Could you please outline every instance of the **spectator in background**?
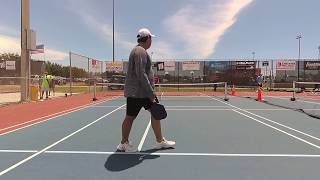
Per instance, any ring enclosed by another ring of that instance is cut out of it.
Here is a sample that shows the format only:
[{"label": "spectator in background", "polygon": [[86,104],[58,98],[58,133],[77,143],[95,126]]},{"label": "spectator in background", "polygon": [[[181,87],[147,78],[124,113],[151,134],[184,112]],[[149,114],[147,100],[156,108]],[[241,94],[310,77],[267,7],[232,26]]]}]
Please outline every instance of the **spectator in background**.
[{"label": "spectator in background", "polygon": [[50,75],[48,75],[49,89],[49,96],[51,96],[51,90],[53,93],[53,97],[55,94],[55,83],[54,76]]},{"label": "spectator in background", "polygon": [[41,91],[40,98],[41,99],[43,99],[44,93],[46,93],[46,99],[50,98],[48,97],[49,85],[49,84],[47,76],[47,74],[49,73],[45,72],[41,79],[40,84]]},{"label": "spectator in background", "polygon": [[263,84],[263,78],[262,74],[259,74],[258,78],[257,76],[257,83],[258,87],[262,88]]},{"label": "spectator in background", "polygon": [[269,91],[271,88],[271,80],[269,76],[266,80],[267,90]]}]

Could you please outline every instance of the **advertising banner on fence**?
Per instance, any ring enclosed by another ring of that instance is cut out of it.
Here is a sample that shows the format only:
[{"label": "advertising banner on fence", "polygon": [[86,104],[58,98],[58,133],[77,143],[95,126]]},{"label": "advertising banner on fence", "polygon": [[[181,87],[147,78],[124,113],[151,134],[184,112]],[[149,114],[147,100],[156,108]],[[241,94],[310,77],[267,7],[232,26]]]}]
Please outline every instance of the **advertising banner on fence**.
[{"label": "advertising banner on fence", "polygon": [[256,62],[254,61],[236,61],[236,69],[239,70],[244,70],[255,69],[256,67]]},{"label": "advertising banner on fence", "polygon": [[284,70],[288,71],[293,70],[293,72],[296,68],[296,61],[278,61],[276,64],[276,70]]},{"label": "advertising banner on fence", "polygon": [[263,61],[262,64],[263,67],[269,66],[269,61]]},{"label": "advertising banner on fence", "polygon": [[200,62],[195,62],[192,61],[188,62],[183,62],[182,66],[182,70],[187,71],[185,70],[189,71],[200,70]]},{"label": "advertising banner on fence", "polygon": [[6,61],[6,70],[16,70],[15,63],[15,61]]},{"label": "advertising banner on fence", "polygon": [[0,62],[0,69],[5,69],[6,66],[5,61],[1,61],[3,62]]},{"label": "advertising banner on fence", "polygon": [[156,63],[157,67],[157,71],[164,71],[164,62],[158,62]]},{"label": "advertising banner on fence", "polygon": [[168,62],[164,62],[164,67],[165,71],[175,71],[175,62],[171,61],[166,61]]},{"label": "advertising banner on fence", "polygon": [[90,68],[89,71],[95,73],[103,73],[101,72],[102,68],[102,62],[94,59],[90,59],[89,66],[90,64]]},{"label": "advertising banner on fence", "polygon": [[115,63],[111,62],[107,62],[106,65],[106,70],[110,72],[116,71],[118,72],[122,72],[123,70],[123,62],[113,62]]},{"label": "advertising banner on fence", "polygon": [[320,70],[320,61],[305,61],[304,64],[305,70]]},{"label": "advertising banner on fence", "polygon": [[220,70],[218,71],[228,70],[230,62],[229,64],[229,61],[212,61],[210,62],[209,63],[209,69]]}]

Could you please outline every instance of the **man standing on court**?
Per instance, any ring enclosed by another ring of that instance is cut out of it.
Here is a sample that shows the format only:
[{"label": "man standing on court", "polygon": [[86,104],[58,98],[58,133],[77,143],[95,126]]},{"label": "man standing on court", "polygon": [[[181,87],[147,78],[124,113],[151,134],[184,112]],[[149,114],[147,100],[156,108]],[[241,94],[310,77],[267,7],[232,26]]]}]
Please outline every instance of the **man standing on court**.
[{"label": "man standing on court", "polygon": [[[143,106],[145,110],[149,110],[151,106],[155,99],[153,76],[152,68],[151,59],[146,50],[150,48],[152,41],[152,37],[156,37],[147,29],[143,28],[138,31],[137,39],[138,45],[134,47],[130,54],[129,59],[128,69],[126,78],[124,90],[124,95],[127,100],[126,111],[126,115],[122,125],[122,138],[121,142],[118,146],[117,149],[121,151],[129,152],[133,152],[137,150],[133,145],[129,143],[129,136],[133,123]],[[156,142],[155,149],[168,148],[174,147],[175,142],[166,140],[162,135],[161,128],[161,124],[159,120],[156,120],[151,114],[151,124],[156,138]]]}]

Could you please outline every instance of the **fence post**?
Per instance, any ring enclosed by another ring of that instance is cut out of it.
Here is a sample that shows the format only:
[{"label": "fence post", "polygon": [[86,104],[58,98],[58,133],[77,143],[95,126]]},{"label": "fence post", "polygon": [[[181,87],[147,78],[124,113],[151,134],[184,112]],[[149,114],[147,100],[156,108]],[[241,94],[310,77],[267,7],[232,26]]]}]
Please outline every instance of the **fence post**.
[{"label": "fence post", "polygon": [[296,92],[295,88],[296,90],[295,85],[296,81],[293,81],[293,96],[291,97],[291,101],[295,101],[296,100],[295,97],[295,90]]},{"label": "fence post", "polygon": [[69,93],[71,97],[72,94],[72,62],[71,55],[71,51],[69,51],[69,64],[70,62],[69,67]]},{"label": "fence post", "polygon": [[94,81],[94,88],[93,93],[94,97],[93,95],[93,101],[97,101],[96,92],[96,81]]},{"label": "fence post", "polygon": [[224,100],[227,101],[229,100],[227,96],[227,82],[225,82],[225,93],[224,91],[225,96]]}]

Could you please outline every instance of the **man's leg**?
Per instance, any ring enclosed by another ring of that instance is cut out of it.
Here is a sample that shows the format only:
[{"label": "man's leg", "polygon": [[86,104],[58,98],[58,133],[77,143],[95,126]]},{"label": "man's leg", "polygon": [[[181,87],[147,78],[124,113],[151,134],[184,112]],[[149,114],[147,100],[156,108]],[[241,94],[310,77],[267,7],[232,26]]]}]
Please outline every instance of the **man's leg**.
[{"label": "man's leg", "polygon": [[151,123],[156,139],[156,141],[160,143],[161,142],[163,141],[162,131],[161,130],[161,123],[158,119],[157,121],[151,114]]},{"label": "man's leg", "polygon": [[124,144],[124,143],[128,143],[129,136],[132,126],[133,122],[136,117],[137,116],[129,116],[127,114],[122,124],[122,139],[121,143]]},{"label": "man's leg", "polygon": [[175,144],[176,144],[175,141],[166,140],[162,135],[161,126],[161,122],[160,120],[156,120],[155,118],[151,116],[151,123],[154,133],[155,134],[157,143],[156,144],[154,148],[156,149],[169,148],[174,148]]}]

